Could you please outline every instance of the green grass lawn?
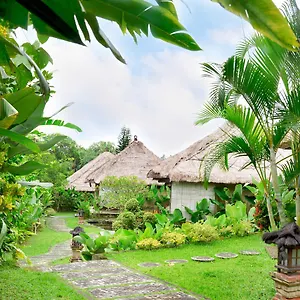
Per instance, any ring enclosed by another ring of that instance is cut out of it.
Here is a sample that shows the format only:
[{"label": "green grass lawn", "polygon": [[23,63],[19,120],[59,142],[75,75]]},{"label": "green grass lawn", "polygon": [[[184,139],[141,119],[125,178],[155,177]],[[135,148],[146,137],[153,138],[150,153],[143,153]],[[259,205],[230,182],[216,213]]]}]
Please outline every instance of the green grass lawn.
[{"label": "green grass lawn", "polygon": [[39,255],[47,253],[50,249],[52,247],[57,244],[65,241],[71,239],[71,235],[69,233],[65,232],[57,232],[52,230],[47,227],[43,227],[37,234],[30,237],[21,247],[21,248],[28,257],[32,256]]},{"label": "green grass lawn", "polygon": [[[34,235],[27,239],[27,241],[20,247],[28,257],[33,256],[44,254],[48,252],[50,248],[57,244],[65,241],[71,239],[71,235],[67,232],[57,232],[50,229],[47,226],[38,231],[37,235]],[[78,218],[74,217],[74,212],[64,212],[62,213],[57,213],[57,217],[58,216],[64,217],[67,226],[71,228],[75,228],[78,224]],[[99,234],[100,229],[94,226],[85,224],[80,226],[85,230],[86,233],[91,234]]]},{"label": "green grass lawn", "polygon": [[23,269],[8,264],[6,265],[0,265],[0,300],[12,300],[16,299],[21,300],[52,300],[56,299],[73,300],[82,300],[87,298],[80,294],[73,288],[66,283],[58,275],[51,273],[46,273]]},{"label": "green grass lawn", "polygon": [[100,228],[86,223],[81,225],[78,225],[78,218],[73,215],[76,213],[72,212],[60,212],[55,215],[59,216],[64,217],[65,220],[68,227],[73,228],[74,228],[77,226],[78,226],[82,227],[85,231],[86,233],[91,234],[91,233],[95,234],[99,234],[100,230]]},{"label": "green grass lawn", "polygon": [[[193,245],[185,245],[179,248],[163,249],[152,251],[133,251],[109,254],[109,258],[116,260],[132,268],[134,268],[144,273],[154,276],[183,288],[210,298],[213,300],[245,300],[270,299],[275,295],[274,284],[269,275],[270,271],[274,270],[275,261],[270,258],[266,252],[260,235],[253,235],[248,237],[224,239],[212,243]],[[259,250],[262,253],[258,256],[248,256],[240,255],[234,259],[223,260],[217,258],[213,263],[202,263],[191,261],[191,256],[213,256],[219,252],[233,252],[238,254],[240,250],[252,250]],[[174,265],[171,266],[163,262],[169,259],[186,259],[190,261],[186,264]],[[147,268],[139,267],[138,264],[144,262],[159,262],[163,266],[152,268]]]}]

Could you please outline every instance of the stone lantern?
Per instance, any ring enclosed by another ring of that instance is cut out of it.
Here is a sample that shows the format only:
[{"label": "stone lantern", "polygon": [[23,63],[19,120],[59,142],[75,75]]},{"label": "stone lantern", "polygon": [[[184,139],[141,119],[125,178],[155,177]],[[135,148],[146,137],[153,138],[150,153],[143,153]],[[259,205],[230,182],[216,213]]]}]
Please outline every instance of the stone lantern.
[{"label": "stone lantern", "polygon": [[81,254],[81,250],[83,249],[83,245],[79,242],[75,241],[74,238],[75,236],[79,236],[80,234],[80,233],[84,232],[83,228],[82,228],[78,226],[69,232],[72,234],[72,243],[71,241],[72,256],[70,260],[70,262],[75,262],[82,261]]},{"label": "stone lantern", "polygon": [[275,283],[276,293],[274,300],[279,299],[283,300],[286,299],[300,299],[300,227],[294,223],[292,223],[283,227],[281,230],[264,234],[263,239],[267,244],[275,243],[278,248],[278,259],[276,267],[278,272],[273,272],[271,275]]}]

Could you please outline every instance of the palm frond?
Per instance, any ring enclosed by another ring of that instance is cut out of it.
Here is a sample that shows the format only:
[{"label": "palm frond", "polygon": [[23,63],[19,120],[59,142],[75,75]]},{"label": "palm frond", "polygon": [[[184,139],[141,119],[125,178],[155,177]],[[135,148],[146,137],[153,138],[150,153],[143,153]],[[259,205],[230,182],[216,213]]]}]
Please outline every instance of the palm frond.
[{"label": "palm frond", "polygon": [[299,161],[297,164],[294,160],[295,159],[290,159],[284,164],[280,166],[284,180],[284,182],[288,185],[290,185],[300,174],[300,165]]},{"label": "palm frond", "polygon": [[281,120],[280,121],[281,126],[286,128],[286,131],[291,130],[296,131],[300,130],[300,88],[298,85],[297,89],[294,90],[287,94],[282,94],[282,98],[281,96],[283,107],[277,111],[277,118]]},{"label": "palm frond", "polygon": [[201,125],[205,124],[214,119],[220,118],[224,118],[223,110],[221,107],[212,104],[208,102],[204,104],[202,109],[199,114],[198,114],[196,122],[195,120],[195,125]]},{"label": "palm frond", "polygon": [[234,88],[236,92],[242,95],[257,117],[258,116],[265,115],[265,118],[274,108],[274,103],[278,97],[277,90],[278,86],[278,82],[261,71],[259,67],[248,60],[235,56],[234,56],[226,60],[228,61],[224,64],[223,73],[224,79]]},{"label": "palm frond", "polygon": [[225,119],[235,125],[238,130],[240,131],[247,141],[248,145],[251,147],[252,151],[258,152],[262,152],[267,142],[266,137],[264,130],[256,116],[251,109],[239,105],[227,107],[225,113]]}]

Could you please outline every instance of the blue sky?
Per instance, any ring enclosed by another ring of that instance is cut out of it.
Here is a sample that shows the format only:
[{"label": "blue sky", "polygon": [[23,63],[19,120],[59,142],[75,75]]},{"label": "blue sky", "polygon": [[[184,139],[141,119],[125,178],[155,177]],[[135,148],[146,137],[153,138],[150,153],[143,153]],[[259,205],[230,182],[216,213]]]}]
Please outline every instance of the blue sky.
[{"label": "blue sky", "polygon": [[[216,122],[200,127],[193,126],[197,114],[208,97],[210,81],[202,77],[200,63],[207,62],[222,62],[234,53],[236,45],[244,36],[248,36],[252,31],[251,27],[239,18],[222,9],[219,5],[208,0],[185,0],[190,10],[180,1],[175,1],[181,22],[188,30],[204,51],[191,52],[149,37],[140,38],[137,46],[129,35],[123,36],[120,30],[116,25],[109,22],[101,22],[102,28],[127,61],[127,65],[123,65],[114,58],[109,51],[94,41],[86,47],[75,45],[54,39],[50,39],[44,46],[55,62],[51,68],[54,72],[54,78],[52,82],[56,91],[48,105],[47,112],[50,114],[69,102],[76,102],[58,116],[66,121],[75,123],[83,129],[83,133],[77,133],[69,130],[45,129],[46,132],[61,132],[70,136],[83,146],[88,146],[92,143],[103,140],[108,140],[116,143],[120,128],[124,125],[128,126],[149,149],[160,156],[164,154],[168,156],[177,153],[204,136],[216,129],[220,122]],[[34,40],[32,34],[27,32],[18,34],[21,41]]]}]

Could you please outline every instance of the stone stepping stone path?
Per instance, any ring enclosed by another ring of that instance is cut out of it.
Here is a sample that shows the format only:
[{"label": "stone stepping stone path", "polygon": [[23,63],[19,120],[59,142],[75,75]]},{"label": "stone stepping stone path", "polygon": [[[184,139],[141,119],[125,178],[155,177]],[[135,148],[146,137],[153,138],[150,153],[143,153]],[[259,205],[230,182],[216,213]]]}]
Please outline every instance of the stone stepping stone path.
[{"label": "stone stepping stone path", "polygon": [[[64,279],[79,290],[84,295],[89,299],[111,299],[126,300],[159,299],[165,300],[180,299],[184,300],[195,299],[210,300],[200,295],[194,296],[186,293],[174,286],[149,276],[141,274],[127,268],[116,262],[109,260],[103,260],[84,262],[77,262],[61,265],[51,266],[49,262],[66,257],[71,256],[70,240],[54,246],[48,253],[39,256],[31,257],[32,264],[41,271],[46,272],[55,272]],[[61,218],[53,217],[48,219],[48,226],[54,230],[68,232],[71,230],[66,226],[65,221]],[[146,267],[156,267],[162,265],[158,263],[147,262],[139,265]]]},{"label": "stone stepping stone path", "polygon": [[238,257],[238,254],[233,253],[229,252],[223,252],[221,253],[215,254],[216,257],[223,259],[229,259]]},{"label": "stone stepping stone path", "polygon": [[215,260],[213,257],[205,256],[197,256],[190,258],[194,261],[203,262],[211,262]]},{"label": "stone stepping stone path", "polygon": [[256,255],[260,255],[260,252],[253,250],[243,250],[239,252],[241,253],[239,254],[252,256]]},{"label": "stone stepping stone path", "polygon": [[160,263],[146,262],[145,263],[141,263],[137,265],[141,267],[147,267],[149,268],[154,267],[158,267],[162,265]]},{"label": "stone stepping stone path", "polygon": [[46,219],[46,223],[49,228],[55,231],[64,232],[69,232],[71,229],[67,227],[64,219],[59,217],[53,216],[54,217],[49,217]]},{"label": "stone stepping stone path", "polygon": [[188,260],[182,259],[174,259],[170,260],[166,260],[165,262],[169,264],[181,264],[188,263]]},{"label": "stone stepping stone path", "polygon": [[176,287],[155,279],[149,276],[137,273],[127,268],[116,262],[109,260],[103,260],[101,261],[77,262],[64,265],[50,266],[49,267],[48,271],[57,272],[59,275],[92,299],[124,299],[131,300],[154,299],[160,299],[164,300],[179,299],[185,300],[192,299],[208,299],[199,295],[199,296],[190,295],[180,290]]}]

